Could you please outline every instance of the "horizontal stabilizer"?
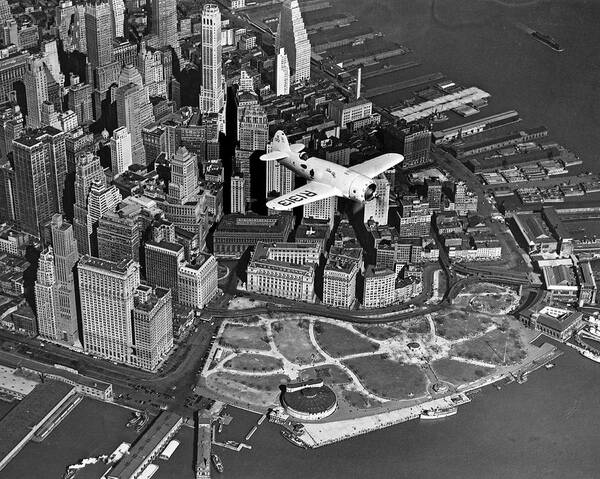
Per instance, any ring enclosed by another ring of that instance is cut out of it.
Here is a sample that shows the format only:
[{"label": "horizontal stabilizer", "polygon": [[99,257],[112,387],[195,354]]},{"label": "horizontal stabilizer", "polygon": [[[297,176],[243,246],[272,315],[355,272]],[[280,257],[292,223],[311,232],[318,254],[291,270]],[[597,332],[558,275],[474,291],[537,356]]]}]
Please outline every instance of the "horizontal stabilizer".
[{"label": "horizontal stabilizer", "polygon": [[305,145],[300,143],[298,143],[290,145],[290,150],[295,153],[299,153],[305,149]]},{"label": "horizontal stabilizer", "polygon": [[288,154],[284,152],[280,151],[272,151],[272,152],[261,155],[260,158],[263,161],[267,161],[265,162],[284,159],[288,157]]}]

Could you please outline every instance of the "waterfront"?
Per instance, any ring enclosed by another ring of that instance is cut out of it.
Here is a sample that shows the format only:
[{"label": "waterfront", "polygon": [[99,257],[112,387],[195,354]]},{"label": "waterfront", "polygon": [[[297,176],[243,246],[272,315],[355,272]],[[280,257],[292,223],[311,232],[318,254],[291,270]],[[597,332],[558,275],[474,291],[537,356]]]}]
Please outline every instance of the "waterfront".
[{"label": "waterfront", "polygon": [[[380,0],[366,3],[361,0],[338,0],[331,3],[385,34],[387,38],[408,46],[422,65],[365,81],[365,87],[375,87],[441,71],[448,78],[466,86],[477,86],[492,94],[489,107],[482,110],[482,116],[512,109],[518,110],[527,126],[547,125],[554,139],[572,150],[584,160],[585,168],[598,172],[597,126],[600,121],[600,104],[597,100],[600,71],[596,50],[600,37],[596,19],[600,17],[600,2],[571,0],[537,1],[524,1],[420,0]],[[561,54],[531,38],[525,27],[535,28],[556,38],[565,49]],[[378,103],[393,104],[399,99],[395,93],[376,98]]]},{"label": "waterfront", "polygon": [[[531,374],[526,384],[503,386],[499,392],[491,386],[474,396],[471,403],[460,408],[457,416],[437,421],[413,421],[315,450],[303,451],[284,441],[278,433],[278,427],[268,424],[261,426],[251,440],[253,451],[219,451],[225,466],[224,478],[274,478],[284,476],[291,478],[311,477],[316,478],[349,477],[396,478],[406,477],[421,478],[491,478],[500,477],[523,478],[590,478],[596,476],[600,461],[596,450],[597,434],[595,426],[600,420],[598,401],[600,394],[600,367],[566,346],[560,346],[566,352],[555,361],[556,367],[550,370],[543,369]],[[238,425],[235,419],[229,428],[239,437],[246,433],[247,420]]]}]

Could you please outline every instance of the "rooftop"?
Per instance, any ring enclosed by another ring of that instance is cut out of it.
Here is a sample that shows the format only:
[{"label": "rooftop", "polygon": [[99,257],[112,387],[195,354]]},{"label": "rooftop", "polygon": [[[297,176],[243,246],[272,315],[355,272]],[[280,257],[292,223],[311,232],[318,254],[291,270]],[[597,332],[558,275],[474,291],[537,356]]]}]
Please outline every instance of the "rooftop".
[{"label": "rooftop", "polygon": [[5,458],[29,432],[34,427],[54,409],[60,401],[61,401],[69,394],[73,387],[63,383],[51,380],[48,380],[36,386],[33,391],[17,404],[0,422],[0,428],[2,431],[2,441],[0,441],[0,457]]}]

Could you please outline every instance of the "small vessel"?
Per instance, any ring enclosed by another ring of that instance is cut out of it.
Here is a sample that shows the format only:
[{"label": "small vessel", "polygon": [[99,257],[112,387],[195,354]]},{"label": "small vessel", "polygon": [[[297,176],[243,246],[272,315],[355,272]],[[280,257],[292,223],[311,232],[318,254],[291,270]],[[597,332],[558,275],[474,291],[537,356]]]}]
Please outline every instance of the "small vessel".
[{"label": "small vessel", "polygon": [[293,444],[304,449],[308,448],[307,444],[299,438],[294,434],[287,430],[282,430],[280,431],[283,437]]},{"label": "small vessel", "polygon": [[517,384],[521,384],[525,383],[528,379],[528,374],[529,373],[525,372],[518,376],[516,380]]},{"label": "small vessel", "polygon": [[555,367],[555,364],[550,362],[551,363],[547,363],[543,366],[547,369],[551,369]]},{"label": "small vessel", "polygon": [[583,356],[596,362],[600,363],[600,355],[594,354],[593,352],[586,350],[582,350],[581,353]]},{"label": "small vessel", "polygon": [[222,473],[224,469],[223,465],[218,455],[216,454],[211,454],[211,459],[213,464],[219,473]]},{"label": "small vessel", "polygon": [[564,49],[560,45],[554,38],[549,35],[534,30],[530,33],[532,37],[548,46],[554,50],[561,53]]},{"label": "small vessel", "polygon": [[420,416],[420,419],[428,419],[426,420],[435,419],[439,419],[452,416],[457,414],[458,408],[456,407],[450,407],[452,408],[435,409],[431,409],[423,410]]}]

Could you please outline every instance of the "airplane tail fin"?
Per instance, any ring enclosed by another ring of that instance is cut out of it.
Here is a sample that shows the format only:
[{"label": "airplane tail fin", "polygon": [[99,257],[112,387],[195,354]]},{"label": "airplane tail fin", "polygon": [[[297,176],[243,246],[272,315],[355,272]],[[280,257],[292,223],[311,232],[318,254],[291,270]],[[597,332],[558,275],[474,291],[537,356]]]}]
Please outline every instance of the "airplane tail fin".
[{"label": "airplane tail fin", "polygon": [[286,152],[290,152],[291,150],[288,142],[287,137],[283,131],[279,130],[275,134],[272,141],[272,146],[274,153],[275,151]]}]

